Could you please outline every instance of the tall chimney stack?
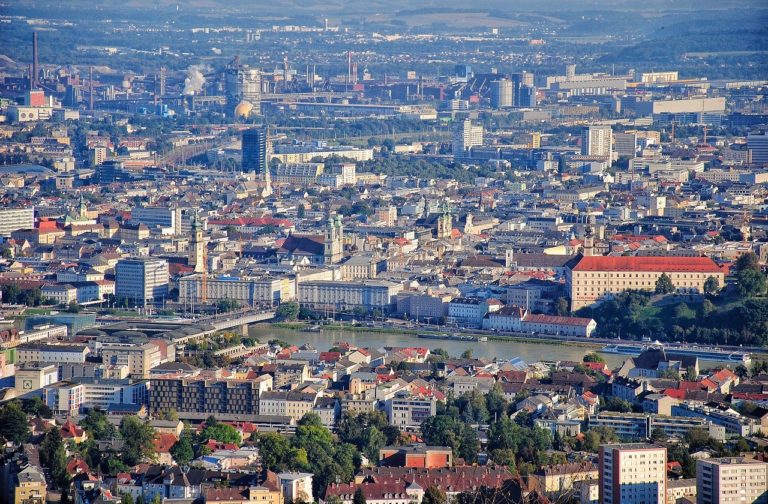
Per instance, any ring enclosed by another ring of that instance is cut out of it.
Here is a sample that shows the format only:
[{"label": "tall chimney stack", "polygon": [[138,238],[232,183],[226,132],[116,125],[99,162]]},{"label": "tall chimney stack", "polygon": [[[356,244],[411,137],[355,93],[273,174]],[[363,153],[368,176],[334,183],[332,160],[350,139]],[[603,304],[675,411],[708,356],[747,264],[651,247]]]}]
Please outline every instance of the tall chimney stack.
[{"label": "tall chimney stack", "polygon": [[93,65],[89,66],[89,110],[93,111],[94,109],[94,95],[93,74]]},{"label": "tall chimney stack", "polygon": [[35,30],[32,35],[32,45],[33,59],[31,81],[31,88],[36,88],[37,86],[39,68],[38,65],[38,46],[37,33]]}]

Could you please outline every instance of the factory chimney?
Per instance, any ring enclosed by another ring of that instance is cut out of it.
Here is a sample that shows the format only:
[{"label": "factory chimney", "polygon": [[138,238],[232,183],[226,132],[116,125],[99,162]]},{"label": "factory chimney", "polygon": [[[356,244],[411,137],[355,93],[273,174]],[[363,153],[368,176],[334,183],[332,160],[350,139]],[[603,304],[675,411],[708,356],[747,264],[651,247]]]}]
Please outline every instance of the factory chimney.
[{"label": "factory chimney", "polygon": [[93,111],[94,109],[94,95],[93,74],[93,65],[89,66],[89,110]]},{"label": "factory chimney", "polygon": [[32,49],[33,55],[32,72],[30,80],[30,88],[33,89],[37,87],[37,82],[39,73],[38,60],[38,44],[37,33],[35,30],[32,35]]}]

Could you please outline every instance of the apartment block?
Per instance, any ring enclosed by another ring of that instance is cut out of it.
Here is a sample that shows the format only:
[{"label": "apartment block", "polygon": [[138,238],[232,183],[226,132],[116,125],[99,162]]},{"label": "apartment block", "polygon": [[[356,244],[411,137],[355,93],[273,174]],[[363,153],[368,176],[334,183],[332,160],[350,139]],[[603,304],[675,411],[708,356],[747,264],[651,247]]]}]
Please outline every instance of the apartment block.
[{"label": "apartment block", "polygon": [[312,393],[272,391],[262,393],[259,402],[259,414],[263,416],[285,416],[290,417],[295,421],[299,420],[308,413],[312,413],[317,399],[317,394]]},{"label": "apartment block", "polygon": [[666,499],[666,469],[667,457],[666,448],[645,444],[616,444],[600,446],[598,471],[599,469],[600,500],[601,504],[638,504],[663,503]]},{"label": "apartment block", "polygon": [[259,396],[272,389],[272,376],[263,375],[253,379],[206,379],[196,376],[181,377],[169,376],[152,377],[150,381],[149,408],[151,413],[159,413],[174,408],[182,419],[203,419],[212,413],[224,419],[243,420],[242,415],[255,416],[259,414]]},{"label": "apartment block", "polygon": [[424,420],[436,414],[436,400],[431,397],[425,397],[413,396],[404,392],[397,394],[392,398],[385,401],[385,410],[389,423],[400,428],[414,428],[419,427]]},{"label": "apartment block", "polygon": [[727,457],[698,460],[696,473],[697,495],[697,504],[736,503],[768,503],[768,464],[761,461],[739,457]]},{"label": "apartment block", "polygon": [[129,375],[136,378],[148,378],[150,374],[151,369],[162,363],[162,357],[160,348],[154,343],[148,342],[138,346],[134,345],[122,344],[108,345],[103,347],[101,351],[103,362],[106,364],[120,366],[127,366],[129,371]]},{"label": "apartment block", "polygon": [[5,208],[0,210],[0,237],[10,237],[12,232],[23,229],[32,229],[34,226],[34,206],[27,208]]},{"label": "apartment block", "polygon": [[17,357],[17,363],[21,364],[34,362],[57,363],[84,363],[89,351],[86,345],[57,345],[37,343],[22,344],[16,347]]}]

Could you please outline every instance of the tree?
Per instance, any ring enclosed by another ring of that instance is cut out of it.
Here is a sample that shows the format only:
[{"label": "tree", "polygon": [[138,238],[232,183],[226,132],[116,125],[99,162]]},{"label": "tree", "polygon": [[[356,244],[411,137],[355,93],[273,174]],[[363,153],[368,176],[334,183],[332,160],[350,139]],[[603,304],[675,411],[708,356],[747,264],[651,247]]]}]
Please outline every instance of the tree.
[{"label": "tree", "polygon": [[186,431],[184,431],[177,442],[170,448],[170,454],[178,465],[183,465],[187,464],[194,459],[194,452],[192,440],[193,433]]},{"label": "tree", "polygon": [[468,348],[462,353],[460,357],[463,359],[472,359],[473,357],[473,352],[471,348]]},{"label": "tree", "polygon": [[569,305],[567,299],[563,297],[559,297],[555,302],[554,308],[556,315],[562,316],[566,316],[570,314]]},{"label": "tree", "polygon": [[655,294],[669,294],[675,291],[675,287],[670,278],[666,273],[662,273],[657,280],[655,286]]},{"label": "tree", "polygon": [[298,303],[281,303],[276,310],[275,317],[278,321],[292,321],[297,319],[299,312],[300,308]]},{"label": "tree", "polygon": [[632,411],[632,407],[630,403],[623,399],[616,397],[611,397],[605,401],[603,409],[608,411],[612,411],[626,413]]},{"label": "tree", "polygon": [[303,204],[301,205],[299,205],[297,209],[297,218],[302,219],[304,218],[306,214],[306,210]]},{"label": "tree", "polygon": [[353,498],[353,504],[365,504],[367,503],[366,498],[361,487],[358,487],[355,491]]},{"label": "tree", "polygon": [[515,454],[514,450],[505,448],[506,449],[495,449],[491,451],[490,456],[491,460],[496,464],[509,467],[511,471],[515,472],[516,465],[516,461]]},{"label": "tree", "polygon": [[436,348],[436,349],[430,351],[430,357],[433,357],[433,360],[438,361],[442,361],[446,360],[450,357],[449,356],[448,352],[444,349],[440,348]]},{"label": "tree", "polygon": [[0,436],[15,443],[20,444],[26,441],[29,435],[29,429],[27,423],[27,417],[17,402],[13,401],[4,405],[0,411]]},{"label": "tree", "polygon": [[736,275],[737,281],[737,286],[739,293],[742,297],[751,297],[763,294],[766,290],[766,279],[764,274],[758,269],[745,269],[743,270],[738,270]]},{"label": "tree", "polygon": [[67,461],[66,454],[66,450],[60,432],[56,427],[47,432],[40,446],[40,460],[43,465],[48,468],[55,483],[60,486],[64,486],[68,478],[66,471],[66,465]]},{"label": "tree", "polygon": [[742,254],[737,260],[735,264],[735,268],[737,272],[745,271],[747,270],[760,271],[759,259],[757,255],[753,252],[747,252],[749,253]]},{"label": "tree", "polygon": [[276,472],[280,472],[287,469],[286,462],[291,449],[290,444],[287,438],[279,433],[266,432],[258,434],[256,441],[262,464],[265,469]]},{"label": "tree", "polygon": [[703,288],[705,294],[710,295],[716,295],[720,288],[719,284],[719,280],[713,276],[709,276],[705,281]]},{"label": "tree", "polygon": [[467,464],[471,464],[476,461],[480,446],[479,440],[476,431],[468,425],[465,425],[462,432],[458,453],[458,454]]},{"label": "tree", "polygon": [[216,307],[217,311],[224,313],[237,310],[241,308],[240,304],[237,300],[231,299],[219,299],[216,303]]},{"label": "tree", "polygon": [[120,424],[119,432],[124,442],[122,457],[122,461],[129,466],[134,466],[143,459],[153,457],[155,453],[154,443],[155,433],[152,427],[134,415],[124,416]]},{"label": "tree", "polygon": [[665,431],[662,429],[657,427],[652,430],[650,437],[651,441],[656,442],[662,442],[667,440],[667,435]]},{"label": "tree", "polygon": [[134,502],[133,498],[131,494],[126,493],[121,496],[121,504],[134,504]]},{"label": "tree", "polygon": [[116,432],[114,426],[108,421],[105,413],[101,410],[97,408],[89,410],[84,419],[79,423],[80,427],[84,428],[92,439],[108,440],[113,438]]},{"label": "tree", "polygon": [[422,504],[446,504],[447,500],[447,495],[441,489],[434,485],[430,485],[426,490],[422,499]]},{"label": "tree", "polygon": [[206,420],[206,425],[200,435],[205,439],[212,439],[224,443],[240,444],[242,440],[240,433],[233,427],[224,423],[214,422],[209,423],[209,420]]},{"label": "tree", "polygon": [[596,352],[592,352],[587,354],[583,357],[583,362],[588,362],[605,363],[605,359],[597,353]]},{"label": "tree", "polygon": [[366,439],[363,451],[369,461],[378,461],[379,451],[385,445],[387,440],[384,434],[376,427],[373,426],[366,430],[365,439]]},{"label": "tree", "polygon": [[178,422],[179,420],[178,414],[175,408],[170,408],[163,411],[160,416],[160,419],[168,421]]},{"label": "tree", "polygon": [[53,413],[51,409],[44,403],[40,397],[36,396],[30,400],[23,400],[21,406],[22,409],[26,414],[39,416],[43,418],[53,418]]}]

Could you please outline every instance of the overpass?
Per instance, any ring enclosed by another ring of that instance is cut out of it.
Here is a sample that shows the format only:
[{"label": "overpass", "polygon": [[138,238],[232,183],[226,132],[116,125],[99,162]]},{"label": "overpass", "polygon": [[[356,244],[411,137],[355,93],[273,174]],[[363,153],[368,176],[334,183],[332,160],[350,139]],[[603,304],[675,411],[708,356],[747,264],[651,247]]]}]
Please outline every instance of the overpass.
[{"label": "overpass", "polygon": [[247,335],[247,331],[248,325],[273,319],[275,316],[275,310],[242,310],[244,311],[231,312],[220,314],[213,316],[200,318],[195,321],[198,323],[210,324],[216,331],[220,331],[240,327],[243,335]]}]

